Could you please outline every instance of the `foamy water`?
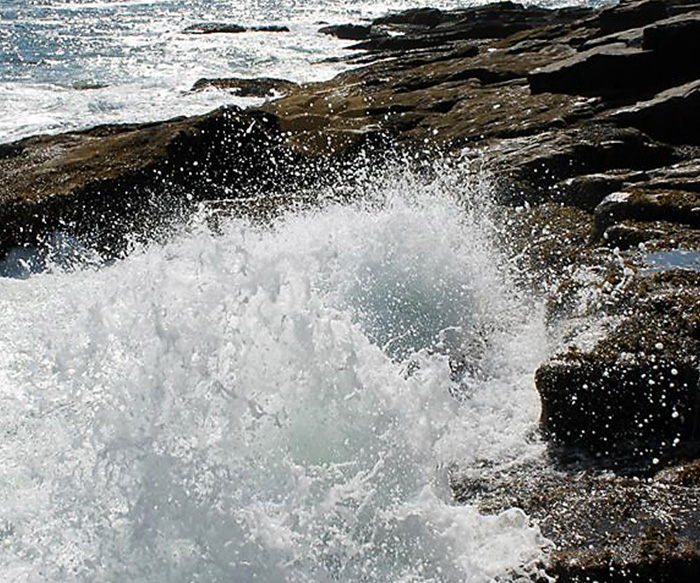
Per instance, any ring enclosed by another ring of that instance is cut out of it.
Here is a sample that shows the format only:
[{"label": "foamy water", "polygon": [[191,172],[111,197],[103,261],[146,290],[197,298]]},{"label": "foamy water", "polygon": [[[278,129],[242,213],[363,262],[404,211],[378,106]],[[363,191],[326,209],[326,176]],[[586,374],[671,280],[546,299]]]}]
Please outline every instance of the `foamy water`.
[{"label": "foamy water", "polygon": [[124,582],[152,583],[227,582],[479,582],[514,580],[532,571],[547,543],[519,509],[484,517],[473,507],[453,504],[447,482],[453,468],[503,467],[541,452],[541,444],[530,439],[539,413],[531,374],[543,355],[544,334],[538,310],[522,300],[510,282],[506,259],[493,248],[486,190],[446,171],[434,182],[393,171],[382,180],[362,189],[362,203],[293,213],[264,228],[239,219],[226,219],[216,235],[197,219],[169,245],[150,247],[110,266],[0,281],[0,580],[13,583]]}]

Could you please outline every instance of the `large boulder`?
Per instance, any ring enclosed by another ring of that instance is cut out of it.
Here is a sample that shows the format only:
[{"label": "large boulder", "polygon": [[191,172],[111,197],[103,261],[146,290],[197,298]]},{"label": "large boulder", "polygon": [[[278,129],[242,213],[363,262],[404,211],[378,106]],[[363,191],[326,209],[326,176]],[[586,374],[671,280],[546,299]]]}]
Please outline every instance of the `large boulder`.
[{"label": "large boulder", "polygon": [[617,97],[633,95],[652,90],[658,86],[659,80],[656,76],[649,76],[649,71],[657,68],[657,56],[652,52],[630,47],[623,43],[612,43],[590,49],[569,58],[532,71],[528,78],[532,91],[536,93],[545,92],[554,92],[596,96]]},{"label": "large boulder", "polygon": [[633,105],[612,112],[609,117],[620,125],[636,127],[657,139],[673,144],[687,144],[700,145],[700,80],[696,80],[679,87],[675,87],[662,92],[650,99],[641,101]]},{"label": "large boulder", "polygon": [[389,36],[387,32],[376,28],[370,25],[345,24],[341,25],[331,25],[323,27],[317,32],[345,40],[355,40],[357,41]]},{"label": "large boulder", "polygon": [[[700,51],[700,12],[690,12],[662,20],[644,28],[643,33],[643,48],[649,50],[672,53],[679,57],[685,55],[689,58]],[[685,65],[693,66],[692,62]]]},{"label": "large boulder", "polygon": [[595,209],[596,236],[601,236],[609,226],[630,219],[641,221],[663,221],[687,225],[695,228],[700,227],[700,192],[658,189],[642,186],[640,187],[629,187],[625,190],[612,193],[606,197]]},{"label": "large boulder", "polygon": [[630,280],[627,273],[619,282],[603,281],[599,303],[612,315],[612,328],[591,346],[570,345],[569,349],[539,368],[536,375],[536,385],[542,399],[542,429],[549,439],[567,455],[583,454],[614,466],[652,468],[675,457],[696,456],[700,451],[700,305],[696,302],[700,288],[700,273],[669,268],[660,270],[643,269]]}]

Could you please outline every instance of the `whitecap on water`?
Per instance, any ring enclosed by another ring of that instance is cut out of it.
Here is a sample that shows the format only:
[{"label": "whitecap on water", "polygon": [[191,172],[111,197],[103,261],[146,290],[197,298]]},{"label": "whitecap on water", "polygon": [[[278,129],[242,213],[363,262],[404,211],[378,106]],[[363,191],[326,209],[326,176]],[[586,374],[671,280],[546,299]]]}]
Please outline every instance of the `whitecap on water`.
[{"label": "whitecap on water", "polygon": [[524,573],[542,556],[543,537],[519,509],[484,517],[475,507],[454,505],[447,484],[449,466],[487,460],[498,466],[540,450],[524,438],[533,429],[539,411],[531,379],[542,334],[538,319],[513,291],[504,262],[490,242],[490,226],[479,204],[467,209],[459,202],[467,186],[449,174],[432,183],[404,172],[365,189],[370,201],[291,214],[264,228],[239,219],[226,220],[217,235],[198,225],[165,246],[155,246],[105,268],[40,274],[25,280],[0,279],[0,579],[10,582],[314,582],[484,582]]}]

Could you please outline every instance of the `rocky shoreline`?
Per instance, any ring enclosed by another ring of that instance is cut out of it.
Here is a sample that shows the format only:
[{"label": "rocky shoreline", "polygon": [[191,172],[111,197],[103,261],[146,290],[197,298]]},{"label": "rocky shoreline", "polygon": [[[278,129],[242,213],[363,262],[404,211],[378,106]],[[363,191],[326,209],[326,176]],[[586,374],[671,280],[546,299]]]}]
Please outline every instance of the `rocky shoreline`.
[{"label": "rocky shoreline", "polygon": [[456,153],[478,165],[496,186],[509,229],[502,241],[518,256],[525,284],[546,295],[552,340],[560,350],[536,372],[536,384],[543,403],[542,431],[549,443],[552,468],[520,467],[486,482],[455,476],[456,499],[480,504],[485,512],[517,504],[535,519],[555,545],[546,570],[561,581],[695,581],[700,570],[700,375],[698,371],[700,325],[700,66],[694,57],[700,42],[700,5],[678,0],[634,0],[601,9],[577,8],[550,10],[507,2],[448,12],[425,8],[391,15],[362,26],[330,27],[322,32],[358,40],[347,60],[357,67],[327,82],[300,86],[280,80],[205,80],[227,88],[287,94],[256,109],[223,108],[206,115],[148,124],[100,127],[56,136],[39,136],[0,146],[0,257],[21,246],[37,246],[57,232],[74,237],[109,258],[123,255],[134,237],[150,238],[159,228],[191,213],[203,201],[227,201],[242,212],[265,216],[289,204],[306,204],[310,186],[329,181],[360,156],[379,159],[388,151],[406,150],[423,159]]}]

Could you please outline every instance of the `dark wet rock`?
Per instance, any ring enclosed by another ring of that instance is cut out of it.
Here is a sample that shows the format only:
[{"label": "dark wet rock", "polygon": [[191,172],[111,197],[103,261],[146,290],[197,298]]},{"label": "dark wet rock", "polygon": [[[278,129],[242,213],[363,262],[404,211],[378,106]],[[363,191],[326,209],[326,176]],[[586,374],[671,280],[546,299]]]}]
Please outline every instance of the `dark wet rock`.
[{"label": "dark wet rock", "polygon": [[514,506],[520,507],[537,522],[544,535],[553,543],[547,562],[547,573],[562,583],[629,583],[634,582],[675,583],[692,583],[700,569],[700,530],[697,523],[700,518],[700,485],[697,465],[693,463],[677,466],[644,479],[603,474],[582,466],[572,470],[553,470],[545,466],[524,465],[478,481],[466,476],[456,477],[454,486],[460,501],[478,504],[482,512],[495,513]]},{"label": "dark wet rock", "polygon": [[438,9],[430,8],[416,8],[378,18],[375,22],[378,25],[410,25],[425,28],[432,28],[445,21],[450,18],[449,14]]},{"label": "dark wet rock", "polygon": [[[676,249],[680,248],[679,253],[684,253],[688,250],[700,249],[700,230],[683,224],[661,221],[640,221],[632,219],[627,219],[608,226],[602,233],[601,240],[609,247],[638,254],[643,252],[674,253]],[[649,269],[661,270],[660,266],[652,265]],[[682,263],[678,268],[687,269]]]},{"label": "dark wet rock", "polygon": [[289,32],[289,28],[285,26],[271,25],[266,25],[246,27],[237,24],[217,23],[201,23],[192,25],[183,30],[183,33],[190,34],[234,34],[248,32]]},{"label": "dark wet rock", "polygon": [[17,156],[22,152],[22,147],[20,142],[16,142],[14,143],[0,143],[0,160]]},{"label": "dark wet rock", "polygon": [[700,389],[698,367],[700,331],[700,310],[696,300],[700,287],[700,272],[675,269],[671,263],[666,270],[650,269],[647,265],[627,266],[613,255],[608,268],[598,272],[596,287],[579,283],[579,289],[587,290],[589,309],[608,317],[607,328],[580,344],[575,335],[569,342],[568,349],[537,370],[536,384],[542,400],[542,428],[552,443],[559,447],[558,456],[587,455],[596,462],[635,471],[644,471],[680,457],[694,457],[700,454]]},{"label": "dark wet rock", "polygon": [[[533,92],[549,91],[610,97],[649,96],[663,89],[696,79],[700,76],[700,65],[694,60],[687,60],[686,56],[695,53],[700,46],[700,16],[692,12],[657,22],[649,26],[634,28],[628,25],[618,29],[612,34],[588,39],[579,46],[582,52],[565,60],[555,62],[544,68],[533,71],[529,78]],[[625,3],[610,10],[612,14],[624,7]],[[643,4],[663,7],[662,3],[652,2]]]},{"label": "dark wet rock", "polygon": [[323,27],[317,32],[338,38],[346,40],[355,40],[357,41],[385,37],[389,34],[386,31],[380,30],[375,27],[368,25],[344,24],[346,25],[334,25]]},{"label": "dark wet rock", "polygon": [[[595,212],[595,227],[592,238],[603,238],[608,245],[625,249],[644,243],[662,247],[682,244],[689,248],[700,248],[700,232],[697,221],[700,186],[700,168],[696,159],[690,159],[671,166],[658,168],[642,173],[616,173],[612,176],[594,176],[594,184],[589,187],[589,177],[578,177],[572,180],[571,186],[582,183],[584,192],[588,192],[588,188],[594,188],[602,198],[592,197],[589,201],[599,200]],[[563,190],[562,198],[573,204],[577,200],[571,196],[584,194],[568,185]]]},{"label": "dark wet rock", "polygon": [[600,37],[597,37],[586,40],[577,47],[580,51],[585,51],[606,45],[619,44],[621,43],[628,47],[641,49],[643,48],[644,28],[632,28],[634,29],[625,30]]},{"label": "dark wet rock", "polygon": [[694,227],[700,227],[700,193],[661,189],[650,189],[643,186],[613,193],[607,196],[595,209],[596,236],[600,236],[608,226],[629,219],[640,221],[665,221],[673,223],[678,223]]},{"label": "dark wet rock", "polygon": [[585,174],[570,178],[556,185],[557,199],[570,205],[592,212],[605,197],[620,189],[623,185],[643,180],[647,177],[647,173],[621,170],[607,173]]},{"label": "dark wet rock", "polygon": [[255,32],[268,32],[281,33],[290,32],[290,30],[287,26],[277,25],[260,25],[258,26],[253,26],[249,28],[250,31]]},{"label": "dark wet rock", "polygon": [[611,7],[605,9],[598,15],[592,19],[592,24],[596,26],[603,34],[608,34],[639,27],[655,22],[664,18],[668,15],[668,8],[667,3],[662,0],[643,0],[635,1],[623,2]]},{"label": "dark wet rock", "polygon": [[72,88],[81,91],[96,90],[106,88],[110,86],[108,84],[95,81],[84,80],[82,81],[77,81],[72,84]]},{"label": "dark wet rock", "polygon": [[287,80],[274,78],[256,78],[252,79],[238,78],[208,79],[204,78],[197,81],[192,87],[192,91],[198,91],[211,88],[227,90],[232,92],[241,97],[258,97],[262,98],[272,96],[276,94],[283,94],[288,93],[297,88],[297,84]]},{"label": "dark wet rock", "polygon": [[[683,55],[690,55],[697,54],[700,49],[700,12],[690,12],[657,22],[643,29],[643,48],[661,53],[671,53],[677,58]],[[687,64],[692,67],[692,62]]]},{"label": "dark wet rock", "polygon": [[[525,137],[490,142],[490,155],[494,160],[493,171],[503,185],[504,190],[514,202],[539,202],[548,198],[587,208],[592,205],[592,200],[581,200],[581,192],[572,199],[566,198],[566,192],[559,183],[570,178],[613,170],[617,168],[639,170],[653,168],[660,163],[668,163],[674,161],[676,155],[673,149],[650,139],[639,131],[628,129],[617,131],[603,125],[591,125],[544,132],[537,135],[536,141]],[[586,180],[580,177],[579,185]]]},{"label": "dark wet rock", "polygon": [[639,102],[632,106],[613,112],[610,117],[621,125],[635,127],[660,140],[675,144],[689,144],[700,145],[700,79],[690,83],[664,91],[649,100]]},{"label": "dark wet rock", "polygon": [[183,33],[190,34],[210,34],[225,33],[229,34],[242,33],[248,30],[246,27],[235,24],[215,23],[200,23],[198,24],[192,25],[183,30]]},{"label": "dark wet rock", "polygon": [[604,230],[602,236],[605,242],[610,246],[621,250],[625,250],[642,245],[646,246],[655,241],[661,240],[667,236],[668,230],[665,225],[661,226],[659,222],[643,222],[631,220],[625,220],[614,224]]},{"label": "dark wet rock", "polygon": [[[603,353],[605,346],[586,352],[566,354],[538,369],[536,381],[543,404],[543,430],[553,443],[576,454],[585,453],[605,463],[620,464],[625,467],[645,466],[680,455],[686,451],[691,455],[698,454],[696,427],[700,418],[697,407],[698,395],[697,362],[693,355],[655,356],[654,344],[644,345],[645,336],[635,335],[633,341],[615,347],[615,354]],[[626,323],[610,341],[627,340],[631,323]],[[667,326],[667,322],[650,320],[644,324]],[[659,337],[651,327],[649,342]]]},{"label": "dark wet rock", "polygon": [[628,96],[651,90],[658,87],[659,79],[648,75],[650,70],[654,70],[657,65],[657,59],[653,52],[631,48],[623,43],[615,43],[592,48],[563,61],[559,61],[532,72],[528,78],[533,92],[544,92],[567,93],[585,95],[598,95],[610,97]]}]

